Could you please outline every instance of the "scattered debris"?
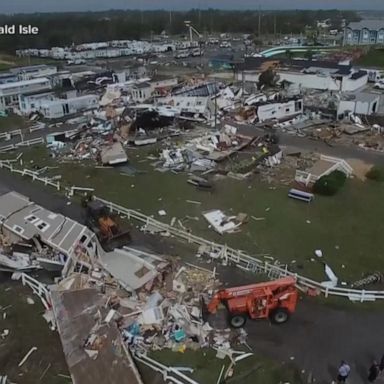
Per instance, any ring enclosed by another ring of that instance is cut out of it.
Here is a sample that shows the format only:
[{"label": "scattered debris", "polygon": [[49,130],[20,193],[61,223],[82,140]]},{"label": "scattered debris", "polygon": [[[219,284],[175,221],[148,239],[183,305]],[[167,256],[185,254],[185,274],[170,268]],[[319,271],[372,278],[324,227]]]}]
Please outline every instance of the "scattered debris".
[{"label": "scattered debris", "polygon": [[236,216],[226,216],[222,211],[218,210],[213,210],[202,214],[204,217],[215,230],[217,232],[221,235],[225,233],[233,233],[238,231],[241,225],[242,225],[248,221],[248,216],[242,212]]},{"label": "scattered debris", "polygon": [[325,264],[325,273],[327,276],[329,280],[321,283],[324,286],[332,288],[336,287],[338,283],[338,278],[333,271],[329,266],[330,265]]},{"label": "scattered debris", "polygon": [[251,216],[252,219],[256,221],[263,221],[267,219],[264,217],[257,217]]},{"label": "scattered debris", "polygon": [[351,284],[351,287],[356,289],[363,288],[368,285],[382,282],[384,280],[384,276],[383,273],[379,272],[375,272],[375,273],[369,275]]},{"label": "scattered debris", "polygon": [[4,329],[0,335],[2,339],[4,339],[9,335],[10,331],[8,329]]},{"label": "scattered debris", "polygon": [[28,304],[32,305],[35,304],[34,300],[32,298],[28,297],[27,296],[27,300],[26,298]]},{"label": "scattered debris", "polygon": [[37,349],[37,347],[32,347],[29,351],[23,358],[20,362],[19,361],[18,367],[20,367],[25,363],[32,353],[36,351]]}]

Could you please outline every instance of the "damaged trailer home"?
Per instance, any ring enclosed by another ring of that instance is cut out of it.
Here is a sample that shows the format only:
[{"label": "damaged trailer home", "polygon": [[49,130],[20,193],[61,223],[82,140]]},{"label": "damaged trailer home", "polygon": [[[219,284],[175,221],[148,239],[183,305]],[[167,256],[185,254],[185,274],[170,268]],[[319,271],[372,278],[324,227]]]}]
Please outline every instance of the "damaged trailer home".
[{"label": "damaged trailer home", "polygon": [[94,268],[103,268],[115,278],[121,286],[128,290],[136,289],[152,280],[157,273],[160,262],[157,258],[148,256],[144,258],[129,248],[116,249],[111,252],[105,252],[94,232],[85,226],[63,215],[54,213],[32,202],[26,197],[15,192],[10,192],[0,196],[0,234],[7,239],[8,244],[28,243],[39,252],[45,248],[49,249],[47,258],[37,258],[42,266],[52,264],[60,267],[63,276],[67,276],[76,271],[83,270],[88,271]]},{"label": "damaged trailer home", "polygon": [[[134,361],[150,362],[147,352],[165,349],[176,352],[211,347],[223,356],[233,354],[232,345],[246,344],[246,332],[242,329],[214,329],[204,320],[201,302],[206,302],[219,287],[221,283],[216,277],[216,267],[213,271],[190,264],[185,264],[176,258],[153,254],[136,249],[125,247],[109,252],[104,252],[93,233],[89,229],[66,217],[49,211],[14,192],[0,196],[1,228],[2,236],[7,236],[10,244],[16,244],[20,242],[38,242],[41,248],[46,246],[59,251],[68,258],[62,278],[48,287],[35,281],[46,296],[40,297],[46,308],[44,317],[59,333],[72,382],[82,384],[100,383],[139,384],[143,383]],[[180,380],[170,380],[175,383],[197,383],[186,375],[178,374]],[[169,382],[167,370],[159,370]]]},{"label": "damaged trailer home", "polygon": [[256,105],[257,111],[258,120],[261,122],[274,119],[281,120],[291,118],[303,114],[303,99],[299,98],[295,98],[290,100],[273,101],[263,102]]},{"label": "damaged trailer home", "polygon": [[[61,215],[53,213],[29,201],[29,199],[15,192],[11,192],[4,195],[0,196],[0,231],[3,237],[7,238],[7,244],[28,243],[40,253],[43,248],[48,247],[51,251],[51,258],[45,258],[40,261],[44,264],[49,264],[56,265],[62,269],[65,274],[76,252],[76,244],[81,244],[81,240],[85,246],[89,245],[84,240],[86,239],[91,240],[94,235],[88,232],[87,228],[72,220]],[[10,254],[10,258],[15,255]]]}]

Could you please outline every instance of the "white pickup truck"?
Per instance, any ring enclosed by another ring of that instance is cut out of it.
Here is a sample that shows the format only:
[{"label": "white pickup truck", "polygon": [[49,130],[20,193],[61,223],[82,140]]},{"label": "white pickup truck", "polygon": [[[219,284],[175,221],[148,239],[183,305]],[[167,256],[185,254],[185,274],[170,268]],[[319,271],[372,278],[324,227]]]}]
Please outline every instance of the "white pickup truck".
[{"label": "white pickup truck", "polygon": [[222,41],[219,46],[221,48],[231,48],[232,46],[230,42],[228,41]]},{"label": "white pickup truck", "polygon": [[188,58],[190,55],[189,51],[187,50],[182,50],[180,51],[176,54],[175,58],[178,59]]}]

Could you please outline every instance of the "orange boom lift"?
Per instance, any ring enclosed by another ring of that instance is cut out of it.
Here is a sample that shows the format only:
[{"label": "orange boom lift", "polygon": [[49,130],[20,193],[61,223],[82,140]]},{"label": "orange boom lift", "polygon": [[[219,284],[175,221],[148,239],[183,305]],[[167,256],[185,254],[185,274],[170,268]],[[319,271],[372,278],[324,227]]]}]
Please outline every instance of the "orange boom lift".
[{"label": "orange boom lift", "polygon": [[247,318],[256,319],[269,319],[276,324],[281,324],[286,322],[295,311],[298,298],[298,291],[295,285],[297,280],[293,277],[287,277],[278,280],[224,289],[218,291],[207,305],[208,313],[215,314],[219,305],[223,303],[226,307],[229,313],[229,324],[234,328],[238,328],[243,327],[246,322]]}]

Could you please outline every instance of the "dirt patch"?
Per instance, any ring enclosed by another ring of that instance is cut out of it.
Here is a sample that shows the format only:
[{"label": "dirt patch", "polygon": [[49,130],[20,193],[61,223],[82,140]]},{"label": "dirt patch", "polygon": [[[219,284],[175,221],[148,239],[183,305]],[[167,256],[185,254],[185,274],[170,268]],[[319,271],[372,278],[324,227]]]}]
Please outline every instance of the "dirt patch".
[{"label": "dirt patch", "polygon": [[353,168],[355,178],[356,177],[360,180],[365,181],[366,179],[365,175],[366,175],[369,170],[373,167],[373,164],[370,164],[358,159],[346,159],[347,163]]},{"label": "dirt patch", "polygon": [[0,60],[0,64],[9,65],[14,65],[15,63],[13,62],[1,59]]}]

